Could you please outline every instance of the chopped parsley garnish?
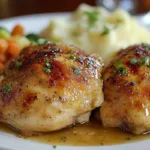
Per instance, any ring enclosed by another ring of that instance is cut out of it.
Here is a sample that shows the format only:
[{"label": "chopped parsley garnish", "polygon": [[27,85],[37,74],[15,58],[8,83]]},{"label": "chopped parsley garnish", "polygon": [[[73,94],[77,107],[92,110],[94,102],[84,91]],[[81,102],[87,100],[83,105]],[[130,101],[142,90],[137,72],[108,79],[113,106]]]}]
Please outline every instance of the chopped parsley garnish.
[{"label": "chopped parsley garnish", "polygon": [[46,58],[45,61],[45,66],[47,66],[42,69],[44,69],[46,73],[50,73],[51,71],[51,66],[50,61],[52,61],[48,58]]},{"label": "chopped parsley garnish", "polygon": [[69,59],[74,59],[75,57],[76,56],[70,55]]},{"label": "chopped parsley garnish", "polygon": [[51,69],[44,67],[46,68],[42,68],[44,69],[46,73],[50,73],[51,71]]},{"label": "chopped parsley garnish", "polygon": [[89,63],[85,66],[88,68],[90,68],[91,64]]},{"label": "chopped parsley garnish", "polygon": [[19,68],[22,66],[22,62],[16,61],[15,64],[16,67]]},{"label": "chopped parsley garnish", "polygon": [[126,140],[131,140],[131,138],[129,137],[127,137]]},{"label": "chopped parsley garnish", "polygon": [[121,61],[118,61],[114,63],[114,67],[117,68],[121,65],[122,65]]},{"label": "chopped parsley garnish", "polygon": [[75,31],[71,33],[72,35],[72,36],[76,37],[80,35],[80,33],[76,31]]},{"label": "chopped parsley garnish", "polygon": [[98,12],[96,11],[90,12],[86,11],[85,14],[86,14],[88,18],[90,28],[92,26],[93,26],[98,19]]},{"label": "chopped parsley garnish", "polygon": [[150,51],[150,44],[144,43],[142,43],[141,46],[143,48],[147,51]]},{"label": "chopped parsley garnish", "polygon": [[120,75],[127,75],[127,72],[125,68],[124,67],[120,67],[116,70],[116,74],[117,73]]},{"label": "chopped parsley garnish", "polygon": [[12,91],[12,88],[8,85],[3,85],[2,88],[3,91],[8,92],[8,93]]},{"label": "chopped parsley garnish", "polygon": [[21,54],[20,57],[22,60],[24,58],[24,54]]},{"label": "chopped parsley garnish", "polygon": [[127,72],[125,68],[122,63],[123,62],[118,61],[116,62],[115,62],[113,66],[115,67],[115,70],[112,71],[115,73],[116,75],[116,73],[120,75],[127,75]]},{"label": "chopped parsley garnish", "polygon": [[149,61],[149,57],[148,56],[144,56],[141,61],[141,65],[144,66],[142,65],[147,65]]},{"label": "chopped parsley garnish", "polygon": [[122,23],[124,21],[120,18],[117,18],[116,21],[118,23]]},{"label": "chopped parsley garnish", "polygon": [[132,65],[136,64],[139,60],[140,59],[134,58],[133,57],[130,61],[131,66]]},{"label": "chopped parsley garnish", "polygon": [[144,48],[146,48],[150,46],[150,45],[146,43],[142,43],[141,46]]},{"label": "chopped parsley garnish", "polygon": [[103,77],[100,77],[101,80],[104,80]]},{"label": "chopped parsley garnish", "polygon": [[56,149],[56,145],[53,145],[53,148]]},{"label": "chopped parsley garnish", "polygon": [[77,74],[81,74],[82,73],[80,69],[75,66],[74,67],[74,73]]},{"label": "chopped parsley garnish", "polygon": [[68,139],[66,138],[68,137],[65,136],[61,137],[61,140],[65,141],[64,142]]},{"label": "chopped parsley garnish", "polygon": [[37,41],[38,44],[42,45],[43,44],[47,44],[49,41],[47,39],[39,38]]},{"label": "chopped parsley garnish", "polygon": [[110,30],[107,26],[104,26],[103,30],[101,34],[103,36],[109,34]]},{"label": "chopped parsley garnish", "polygon": [[146,66],[149,68],[150,68],[150,63]]},{"label": "chopped parsley garnish", "polygon": [[70,54],[74,54],[74,52],[71,48],[69,51]]},{"label": "chopped parsley garnish", "polygon": [[37,37],[39,36],[33,33],[29,34],[25,36],[27,37],[29,41],[33,42],[37,42],[39,37]]},{"label": "chopped parsley garnish", "polygon": [[76,60],[79,61],[80,61],[80,57],[76,55]]},{"label": "chopped parsley garnish", "polygon": [[46,64],[45,62],[46,67],[50,69],[51,68],[50,59],[48,58],[46,58]]}]

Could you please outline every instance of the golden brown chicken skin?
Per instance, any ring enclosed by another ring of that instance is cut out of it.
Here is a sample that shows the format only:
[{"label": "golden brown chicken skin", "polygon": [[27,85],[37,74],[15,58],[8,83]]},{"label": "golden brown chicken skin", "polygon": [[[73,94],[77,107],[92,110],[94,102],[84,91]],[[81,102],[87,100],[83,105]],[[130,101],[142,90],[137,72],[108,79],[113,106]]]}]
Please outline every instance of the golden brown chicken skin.
[{"label": "golden brown chicken skin", "polygon": [[147,43],[143,43],[140,45],[136,45],[120,51],[115,59],[110,64],[105,70],[103,74],[104,86],[104,96],[105,100],[100,110],[102,122],[105,127],[119,127],[124,130],[132,132],[135,134],[140,134],[146,132],[150,130],[150,47]]},{"label": "golden brown chicken skin", "polygon": [[100,78],[101,76],[101,71],[103,67],[103,63],[99,57],[95,55],[88,55],[78,48],[61,44],[48,43],[48,44],[40,46],[29,47],[23,50],[20,55],[9,63],[5,72],[5,76],[3,80],[0,85],[0,121],[10,125],[25,135],[31,135],[35,133],[42,132],[47,132],[61,129],[76,123],[82,123],[88,121],[91,110],[101,105],[103,101],[102,82]]}]

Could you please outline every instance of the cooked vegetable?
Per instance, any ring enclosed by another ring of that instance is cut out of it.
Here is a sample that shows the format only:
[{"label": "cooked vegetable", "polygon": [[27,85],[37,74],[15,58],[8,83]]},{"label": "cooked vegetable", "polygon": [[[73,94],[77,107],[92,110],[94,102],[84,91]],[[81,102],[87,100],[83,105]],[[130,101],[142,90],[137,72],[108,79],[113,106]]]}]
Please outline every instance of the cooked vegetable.
[{"label": "cooked vegetable", "polygon": [[27,35],[26,36],[30,42],[37,42],[38,40],[38,36],[35,34],[32,33]]},{"label": "cooked vegetable", "polygon": [[16,25],[13,29],[11,33],[12,36],[17,35],[23,36],[24,34],[24,28],[20,25]]},{"label": "cooked vegetable", "polygon": [[1,27],[0,28],[0,38],[7,40],[9,39],[11,35],[10,34],[5,28]]},{"label": "cooked vegetable", "polygon": [[13,57],[18,56],[21,50],[19,46],[15,40],[9,40],[8,43],[9,43],[8,48],[8,50],[7,50],[9,54],[11,54]]},{"label": "cooked vegetable", "polygon": [[4,53],[7,49],[8,48],[8,44],[6,40],[2,39],[0,39],[0,53]]}]

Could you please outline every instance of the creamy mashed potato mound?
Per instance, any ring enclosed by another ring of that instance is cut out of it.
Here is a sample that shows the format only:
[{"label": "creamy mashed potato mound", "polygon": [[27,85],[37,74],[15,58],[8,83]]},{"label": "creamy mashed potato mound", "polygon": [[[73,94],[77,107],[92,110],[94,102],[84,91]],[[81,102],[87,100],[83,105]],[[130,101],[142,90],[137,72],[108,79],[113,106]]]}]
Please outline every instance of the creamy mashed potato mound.
[{"label": "creamy mashed potato mound", "polygon": [[85,4],[81,4],[78,8],[72,15],[72,16],[66,19],[54,19],[50,21],[50,23],[47,28],[42,31],[41,36],[48,39],[59,42],[63,42],[67,44],[72,44],[78,46],[83,49],[87,52],[93,53],[94,52],[100,54],[100,55],[103,59],[106,65],[107,64],[108,64],[112,58],[113,55],[119,50],[133,44],[139,44],[143,42],[147,42],[150,43],[150,32],[145,28],[139,24],[137,22],[134,17],[130,16],[127,12],[121,9],[118,9],[113,12],[110,12],[105,9],[101,7],[93,7]]}]

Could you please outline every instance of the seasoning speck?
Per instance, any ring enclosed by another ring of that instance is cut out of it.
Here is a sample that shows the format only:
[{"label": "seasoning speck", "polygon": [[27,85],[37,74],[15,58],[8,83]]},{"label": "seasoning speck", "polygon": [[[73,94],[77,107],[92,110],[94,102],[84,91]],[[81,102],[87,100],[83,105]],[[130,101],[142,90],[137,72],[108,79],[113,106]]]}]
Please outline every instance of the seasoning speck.
[{"label": "seasoning speck", "polygon": [[77,74],[81,74],[82,73],[80,69],[78,67],[74,66],[74,73]]},{"label": "seasoning speck", "polygon": [[12,88],[8,85],[3,85],[2,88],[3,91],[8,92],[8,93],[12,91]]},{"label": "seasoning speck", "polygon": [[103,30],[101,34],[103,36],[109,34],[110,30],[107,26],[104,26]]},{"label": "seasoning speck", "polygon": [[56,145],[51,146],[55,149],[56,149]]},{"label": "seasoning speck", "polygon": [[130,82],[130,85],[133,86],[137,83],[134,82]]},{"label": "seasoning speck", "polygon": [[60,138],[62,139],[61,140],[65,142],[67,139],[67,138],[68,137],[64,136]]},{"label": "seasoning speck", "polygon": [[15,64],[16,67],[19,68],[22,66],[22,62],[16,61]]}]

